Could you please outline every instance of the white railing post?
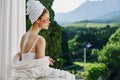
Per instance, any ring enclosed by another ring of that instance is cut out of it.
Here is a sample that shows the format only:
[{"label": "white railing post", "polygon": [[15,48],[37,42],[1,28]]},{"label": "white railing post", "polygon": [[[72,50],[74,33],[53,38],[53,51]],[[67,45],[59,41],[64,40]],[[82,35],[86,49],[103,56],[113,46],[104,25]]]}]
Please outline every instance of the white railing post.
[{"label": "white railing post", "polygon": [[22,35],[25,31],[25,0],[0,0],[0,80],[7,80],[8,78],[10,67],[11,59],[14,54],[19,50],[19,45],[20,39]]}]

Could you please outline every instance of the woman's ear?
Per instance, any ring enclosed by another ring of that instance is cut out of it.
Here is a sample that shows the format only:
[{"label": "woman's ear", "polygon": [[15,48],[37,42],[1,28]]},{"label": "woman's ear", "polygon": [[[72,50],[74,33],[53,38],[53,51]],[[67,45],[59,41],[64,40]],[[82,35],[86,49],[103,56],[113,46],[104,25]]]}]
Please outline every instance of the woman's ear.
[{"label": "woman's ear", "polygon": [[36,23],[40,23],[40,19],[38,19],[37,18]]}]

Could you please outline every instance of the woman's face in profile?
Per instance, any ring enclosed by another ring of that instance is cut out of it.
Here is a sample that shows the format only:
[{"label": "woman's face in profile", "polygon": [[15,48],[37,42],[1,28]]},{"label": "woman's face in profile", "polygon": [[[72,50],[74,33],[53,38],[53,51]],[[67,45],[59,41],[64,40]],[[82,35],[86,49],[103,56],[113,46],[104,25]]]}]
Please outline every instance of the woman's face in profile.
[{"label": "woman's face in profile", "polygon": [[40,22],[39,24],[42,29],[48,29],[48,28],[50,24],[50,22],[49,18],[50,20],[49,13],[43,13],[45,14],[41,17]]}]

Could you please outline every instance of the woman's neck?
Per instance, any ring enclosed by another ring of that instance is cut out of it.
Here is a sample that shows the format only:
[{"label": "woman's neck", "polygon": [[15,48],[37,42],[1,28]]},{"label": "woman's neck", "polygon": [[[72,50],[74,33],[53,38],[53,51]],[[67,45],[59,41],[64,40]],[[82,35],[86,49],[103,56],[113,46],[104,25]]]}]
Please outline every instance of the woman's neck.
[{"label": "woman's neck", "polygon": [[38,35],[39,31],[41,30],[38,25],[35,25],[33,24],[30,29],[29,32],[29,33],[34,35]]}]

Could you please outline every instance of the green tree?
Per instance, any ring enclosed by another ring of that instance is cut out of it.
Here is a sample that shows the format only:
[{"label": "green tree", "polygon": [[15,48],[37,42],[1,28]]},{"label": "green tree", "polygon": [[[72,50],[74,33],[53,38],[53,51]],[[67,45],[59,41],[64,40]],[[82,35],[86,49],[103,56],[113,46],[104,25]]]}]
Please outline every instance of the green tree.
[{"label": "green tree", "polygon": [[103,46],[105,47],[100,51],[100,55],[98,59],[99,61],[103,62],[107,65],[109,69],[116,68],[120,66],[119,59],[120,61],[120,28],[109,38],[109,42],[105,45],[107,46]]},{"label": "green tree", "polygon": [[97,59],[97,55],[99,54],[96,54],[96,58],[95,59],[95,54],[91,54],[92,52],[90,51],[94,48],[100,50],[102,49],[105,44],[106,46],[106,42],[107,43],[109,38],[116,30],[117,28],[118,30],[118,26],[111,27],[110,25],[106,25],[105,27],[96,27],[98,28],[94,27],[96,28],[91,27],[87,28],[89,27],[69,27],[63,28],[68,35],[67,34],[68,40],[68,44],[69,50],[70,50],[72,54],[72,58],[75,59],[79,60],[78,59],[84,60],[83,59],[83,49],[86,45],[87,43],[91,43],[92,45],[93,46],[88,49],[87,50],[87,60],[90,61],[96,61]]},{"label": "green tree", "polygon": [[92,52],[91,52],[93,60],[96,61],[98,61],[99,51],[99,49],[92,49]]},{"label": "green tree", "polygon": [[62,52],[61,56],[63,59],[63,61],[64,65],[63,63],[64,66],[62,67],[65,67],[72,64],[72,55],[68,47],[68,41],[67,43],[68,39],[68,36],[67,38],[68,34],[65,32],[67,31],[62,30],[62,35],[63,33],[62,38],[62,45],[61,43],[62,48]]}]

